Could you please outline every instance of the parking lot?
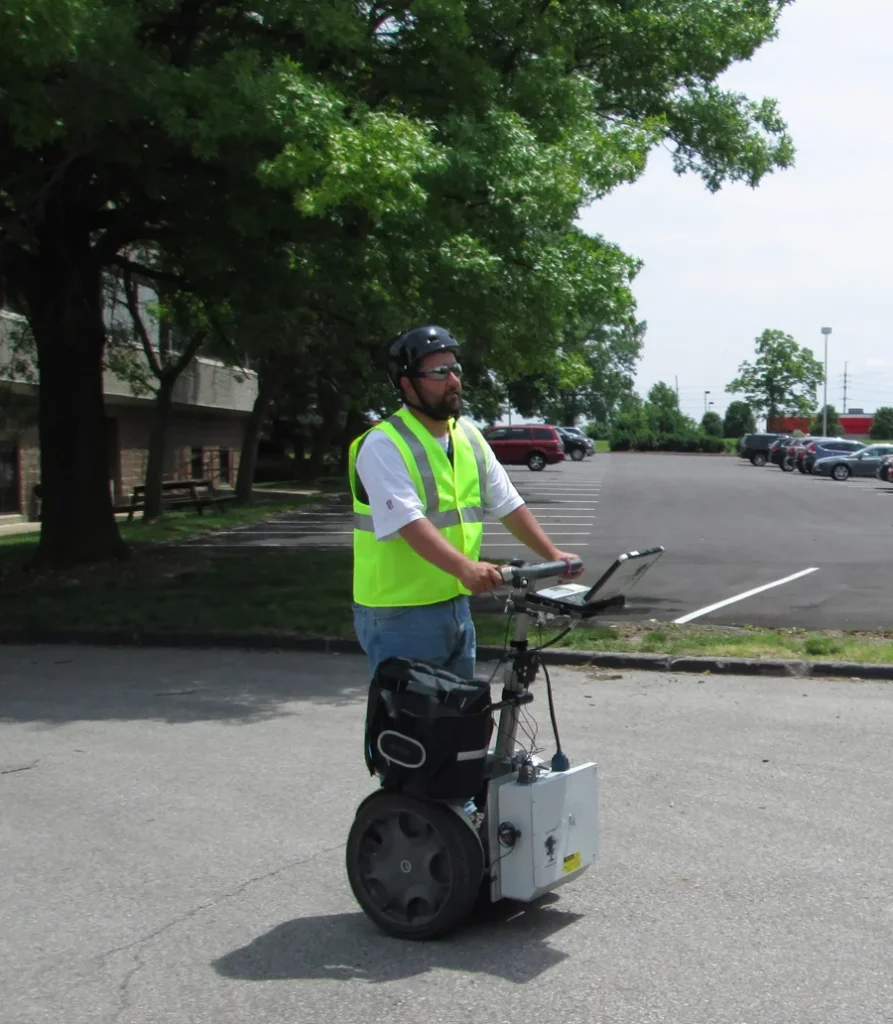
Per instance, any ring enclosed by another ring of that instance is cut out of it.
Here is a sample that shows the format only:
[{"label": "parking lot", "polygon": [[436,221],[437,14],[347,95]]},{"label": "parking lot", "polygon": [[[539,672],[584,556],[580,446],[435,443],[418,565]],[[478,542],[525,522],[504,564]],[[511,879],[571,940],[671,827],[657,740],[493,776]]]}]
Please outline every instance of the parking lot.
[{"label": "parking lot", "polygon": [[[893,486],[871,479],[851,479],[845,482],[757,467],[730,456],[699,456],[614,453],[534,472],[512,466],[510,475],[545,528],[562,548],[580,553],[588,565],[584,580],[594,581],[622,551],[662,544],[667,552],[643,580],[627,608],[611,617],[737,625],[785,626],[822,629],[893,629],[893,593],[884,556],[893,526]],[[274,521],[200,542],[217,546],[326,546],[351,544],[350,506],[333,504],[281,517]],[[498,562],[528,554],[497,522],[485,526],[484,556]]]}]

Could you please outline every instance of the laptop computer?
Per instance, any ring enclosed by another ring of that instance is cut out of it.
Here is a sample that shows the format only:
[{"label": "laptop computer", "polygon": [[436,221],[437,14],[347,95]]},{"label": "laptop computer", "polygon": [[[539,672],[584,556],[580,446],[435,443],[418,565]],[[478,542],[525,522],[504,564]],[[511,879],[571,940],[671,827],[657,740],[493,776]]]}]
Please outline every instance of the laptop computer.
[{"label": "laptop computer", "polygon": [[662,546],[656,546],[645,550],[628,552],[619,555],[608,569],[592,586],[570,583],[553,586],[528,594],[527,599],[529,603],[540,604],[585,617],[605,608],[623,605],[629,592],[662,555],[666,549]]}]

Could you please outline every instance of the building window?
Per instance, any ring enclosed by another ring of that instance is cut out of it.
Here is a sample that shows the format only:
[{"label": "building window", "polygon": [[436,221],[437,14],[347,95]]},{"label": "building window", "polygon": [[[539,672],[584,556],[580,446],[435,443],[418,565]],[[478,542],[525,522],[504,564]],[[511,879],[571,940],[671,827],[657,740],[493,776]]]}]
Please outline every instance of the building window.
[{"label": "building window", "polygon": [[203,478],[203,448],[191,448],[190,471],[192,479],[199,479]]},{"label": "building window", "polygon": [[231,484],[231,455],[230,450],[221,448],[219,452],[219,477],[221,483]]}]

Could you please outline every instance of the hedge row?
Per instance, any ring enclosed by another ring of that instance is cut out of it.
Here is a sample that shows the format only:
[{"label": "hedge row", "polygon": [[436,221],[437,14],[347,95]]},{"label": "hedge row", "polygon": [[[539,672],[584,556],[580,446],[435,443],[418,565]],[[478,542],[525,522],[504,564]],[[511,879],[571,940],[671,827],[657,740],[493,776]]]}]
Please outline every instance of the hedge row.
[{"label": "hedge row", "polygon": [[618,434],[611,439],[611,451],[662,451],[720,453],[727,451],[727,446],[723,439],[705,435],[693,435],[675,436],[671,435],[637,436]]}]

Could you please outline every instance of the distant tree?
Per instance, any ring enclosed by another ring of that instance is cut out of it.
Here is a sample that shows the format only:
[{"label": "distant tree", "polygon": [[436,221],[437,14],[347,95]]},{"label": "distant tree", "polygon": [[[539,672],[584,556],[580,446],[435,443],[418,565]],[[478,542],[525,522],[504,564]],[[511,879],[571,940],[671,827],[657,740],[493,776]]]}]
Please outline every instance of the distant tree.
[{"label": "distant tree", "polygon": [[701,421],[701,429],[706,435],[719,438],[723,437],[723,419],[715,411],[707,411],[704,415]]},{"label": "distant tree", "polygon": [[766,330],[756,340],[756,358],[753,363],[745,362],[740,365],[738,376],[726,386],[727,393],[742,393],[755,413],[765,414],[769,422],[784,414],[810,416],[816,408],[815,392],[824,379],[823,367],[809,350],[797,344],[793,337],[778,330]]},{"label": "distant tree", "polygon": [[872,440],[884,440],[893,439],[893,407],[879,407],[875,413],[869,435]]},{"label": "distant tree", "polygon": [[681,432],[685,426],[685,418],[679,408],[678,396],[675,390],[664,382],[658,382],[650,389],[645,407],[645,418],[652,430],[656,433],[671,435]]},{"label": "distant tree", "polygon": [[756,426],[753,411],[747,401],[735,400],[727,407],[723,425],[723,437],[738,438],[745,434],[755,432]]},{"label": "distant tree", "polygon": [[[838,437],[843,435],[844,431],[839,419],[838,413],[833,405],[829,404],[827,407],[827,436]],[[824,426],[823,407],[815,415],[810,424],[810,434],[815,436],[824,434]]]}]

